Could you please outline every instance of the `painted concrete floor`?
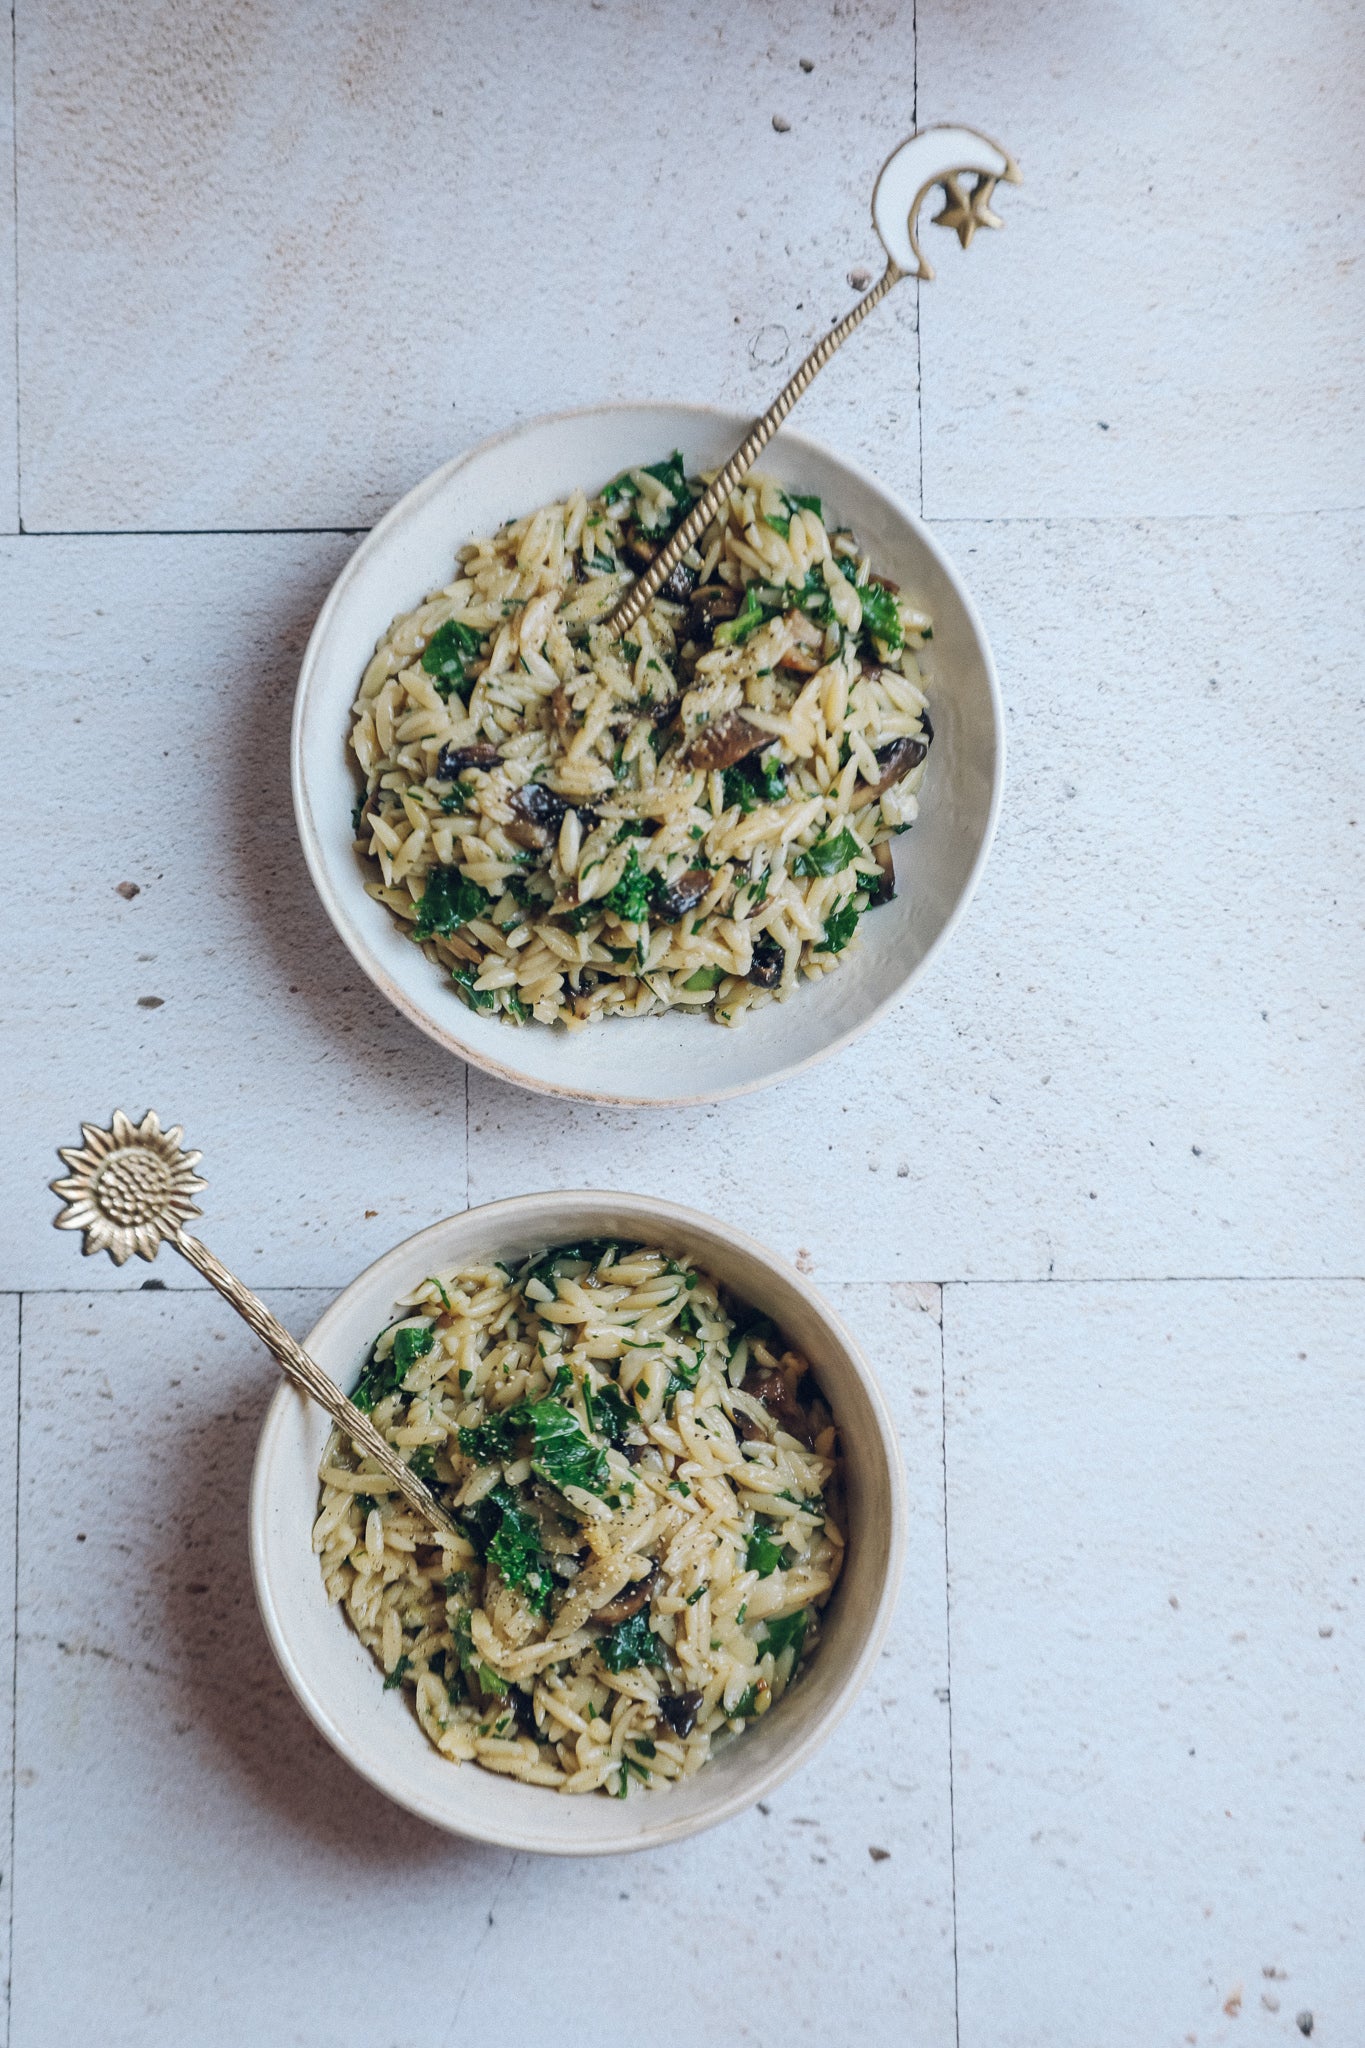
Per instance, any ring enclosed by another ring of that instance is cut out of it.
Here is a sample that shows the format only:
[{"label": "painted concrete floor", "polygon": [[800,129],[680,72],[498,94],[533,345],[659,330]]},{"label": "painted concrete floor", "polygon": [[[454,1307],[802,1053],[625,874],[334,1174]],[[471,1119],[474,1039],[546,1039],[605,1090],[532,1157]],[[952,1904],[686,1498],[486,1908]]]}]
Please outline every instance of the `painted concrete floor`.
[{"label": "painted concrete floor", "polygon": [[[17,1533],[0,1623],[14,1638],[12,1827],[0,1830],[11,2043],[444,2048],[461,2040],[1066,2048],[1359,2043],[1365,2036],[1365,1861],[1361,1101],[1365,472],[1365,15],[1349,0],[1124,3],[508,0],[496,11],[434,0],[17,0],[11,192],[0,201],[0,517],[9,779],[22,811],[5,899],[1,1481]],[[658,1115],[560,1107],[468,1073],[410,1030],[359,977],[312,897],[292,829],[284,744],[301,642],[357,531],[443,458],[520,416],[621,395],[761,403],[877,260],[865,205],[877,164],[919,111],[1000,134],[1025,167],[1006,225],[870,323],[800,414],[922,509],[966,573],[992,632],[1009,711],[1010,779],[1000,837],[973,912],[928,981],[867,1039],[791,1087],[724,1107]],[[567,1866],[457,1845],[383,1802],[312,1734],[278,1676],[254,1615],[244,1548],[245,1483],[273,1368],[213,1295],[91,1262],[49,1228],[53,1148],[118,1103],[180,1119],[207,1156],[206,1238],[300,1330],[370,1256],[452,1208],[544,1185],[664,1190],[755,1229],[827,1287],[872,1352],[903,1431],[914,1509],[905,1592],[879,1676],[823,1756],[768,1805],[706,1838],[624,1864]]]}]

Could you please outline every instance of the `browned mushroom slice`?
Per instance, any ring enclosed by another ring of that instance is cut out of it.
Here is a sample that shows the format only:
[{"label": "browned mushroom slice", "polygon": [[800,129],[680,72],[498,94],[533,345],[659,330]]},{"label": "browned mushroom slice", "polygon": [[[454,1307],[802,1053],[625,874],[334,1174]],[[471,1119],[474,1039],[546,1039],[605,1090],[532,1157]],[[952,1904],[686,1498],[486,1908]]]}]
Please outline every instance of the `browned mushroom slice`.
[{"label": "browned mushroom slice", "polygon": [[532,849],[546,847],[558,830],[568,806],[567,800],[543,784],[532,782],[515,791],[509,799],[509,807],[514,817],[505,829],[508,837],[516,843]]},{"label": "browned mushroom slice", "polygon": [[902,737],[877,751],[875,758],[880,772],[875,784],[860,780],[855,787],[851,803],[856,807],[868,803],[902,779],[927,757],[928,743],[919,738]]},{"label": "browned mushroom slice", "polygon": [[660,1717],[678,1737],[686,1737],[695,1725],[704,1697],[700,1690],[662,1697],[659,1701],[658,1708]]},{"label": "browned mushroom slice", "polygon": [[883,575],[870,572],[867,579],[871,583],[878,585],[883,589],[894,595],[899,594],[900,588],[899,584]]},{"label": "browned mushroom slice", "polygon": [[675,923],[697,906],[711,885],[712,875],[706,868],[694,868],[686,871],[662,889],[655,900],[654,908],[656,917],[664,923]]},{"label": "browned mushroom slice", "polygon": [[698,641],[709,641],[716,625],[737,615],[741,606],[741,594],[729,584],[715,583],[700,587],[692,597],[689,613],[688,627],[692,638]]},{"label": "browned mushroom slice", "polygon": [[433,1569],[442,1563],[444,1554],[442,1549],[439,1545],[417,1544],[414,1548],[414,1562],[422,1569]]},{"label": "browned mushroom slice", "polygon": [[635,1616],[648,1603],[660,1570],[656,1563],[645,1577],[625,1587],[605,1606],[595,1611],[590,1618],[595,1622],[610,1626],[614,1626]]},{"label": "browned mushroom slice", "polygon": [[765,933],[759,935],[753,946],[748,979],[751,984],[760,988],[768,989],[776,987],[781,981],[785,966],[785,951],[775,939]]},{"label": "browned mushroom slice", "polygon": [[733,710],[723,714],[698,732],[688,744],[683,757],[685,765],[708,772],[728,768],[772,741],[772,735],[755,726],[739,712]]},{"label": "browned mushroom slice", "polygon": [[735,1437],[742,1442],[756,1440],[767,1441],[767,1433],[755,1419],[744,1411],[736,1411],[731,1419]]},{"label": "browned mushroom slice", "polygon": [[656,702],[647,703],[639,707],[645,712],[656,727],[661,727],[671,722],[680,709],[681,698],[677,695],[673,695]]},{"label": "browned mushroom slice", "polygon": [[645,569],[654,561],[658,551],[656,546],[642,536],[633,534],[622,543],[622,551],[636,568]]},{"label": "browned mushroom slice", "polygon": [[792,633],[794,643],[779,659],[777,666],[806,674],[814,674],[823,663],[824,631],[814,620],[801,610],[794,610],[785,616]]},{"label": "browned mushroom slice", "polygon": [[454,779],[460,772],[471,768],[489,770],[499,765],[502,757],[498,748],[490,743],[477,743],[460,747],[443,746],[437,758],[436,774],[439,779]]},{"label": "browned mushroom slice", "polygon": [[880,872],[870,894],[870,907],[876,907],[891,901],[895,895],[895,877],[892,850],[889,843],[883,842],[873,848],[873,856]]},{"label": "browned mushroom slice", "polygon": [[783,1430],[809,1446],[814,1440],[809,1418],[799,1399],[798,1388],[807,1369],[806,1362],[788,1349],[775,1370],[766,1371],[756,1366],[750,1369],[742,1383],[742,1390],[756,1398],[773,1414]]}]

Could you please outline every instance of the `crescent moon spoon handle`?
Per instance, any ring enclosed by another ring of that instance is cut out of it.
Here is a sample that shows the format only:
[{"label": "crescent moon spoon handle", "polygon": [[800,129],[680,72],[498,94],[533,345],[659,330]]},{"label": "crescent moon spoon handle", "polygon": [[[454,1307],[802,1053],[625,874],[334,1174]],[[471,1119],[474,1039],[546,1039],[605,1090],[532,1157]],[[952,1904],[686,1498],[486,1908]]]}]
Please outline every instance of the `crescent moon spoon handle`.
[{"label": "crescent moon spoon handle", "polygon": [[213,1253],[183,1228],[186,1217],[201,1213],[190,1197],[207,1185],[194,1171],[202,1155],[182,1149],[180,1126],[163,1131],[156,1113],[148,1112],[140,1125],[116,1111],[109,1129],[83,1124],[84,1146],[58,1149],[70,1172],[50,1184],[67,1204],[54,1220],[57,1228],[82,1230],[86,1255],[105,1250],[120,1266],[133,1253],[151,1261],[164,1240],[210,1282],[272,1353],[289,1378],[322,1407],[350,1439],[356,1450],[372,1457],[390,1483],[421,1516],[442,1534],[461,1534],[453,1518],[377,1431],[368,1416],[347,1398],[266,1307]]},{"label": "crescent moon spoon handle", "polygon": [[[917,231],[920,208],[934,186],[943,188],[946,203],[936,222],[954,229],[966,249],[978,228],[1001,225],[988,204],[998,182],[1021,183],[1018,166],[1009,154],[980,132],[960,126],[937,126],[918,131],[895,149],[880,172],[873,196],[873,222],[889,258],[885,272],[859,303],[816,344],[637,581],[629,586],[602,623],[617,638],[637,621],[691,547],[699,540],[789,412],[845,341],[905,275],[928,281],[936,274],[920,250]],[[973,174],[972,191],[964,193],[959,180]]]}]

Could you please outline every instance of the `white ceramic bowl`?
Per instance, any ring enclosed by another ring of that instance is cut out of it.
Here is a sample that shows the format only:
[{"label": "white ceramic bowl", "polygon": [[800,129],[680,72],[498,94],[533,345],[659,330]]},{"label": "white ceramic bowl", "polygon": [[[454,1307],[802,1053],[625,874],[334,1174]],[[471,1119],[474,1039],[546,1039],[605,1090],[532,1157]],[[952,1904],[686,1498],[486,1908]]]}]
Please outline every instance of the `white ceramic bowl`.
[{"label": "white ceramic bowl", "polygon": [[904,1481],[895,1432],[873,1374],[849,1333],[801,1277],[759,1244],[694,1212],[647,1198],[598,1191],[514,1197],[435,1224],[381,1257],[340,1295],[305,1340],[308,1351],[344,1388],[352,1386],[375,1335],[391,1318],[394,1301],[431,1271],[482,1254],[518,1259],[541,1247],[588,1236],[648,1241],[690,1257],[773,1321],[809,1357],[840,1431],[846,1478],[848,1561],[825,1615],[817,1653],[787,1696],[694,1776],[666,1791],[633,1793],[625,1802],[597,1795],[571,1797],[506,1779],[471,1764],[454,1766],[427,1743],[405,1698],[382,1687],[380,1672],[338,1609],[328,1605],[311,1539],[328,1418],[290,1385],[282,1386],[267,1411],[255,1461],[250,1507],[251,1556],[258,1603],[271,1644],[292,1689],[322,1734],[363,1775],[395,1801],[450,1832],[519,1850],[576,1856],[630,1851],[678,1840],[744,1810],[808,1760],[843,1716],[870,1674],[890,1620],[901,1572],[906,1524]]},{"label": "white ceramic bowl", "polygon": [[751,425],[748,417],[701,406],[631,404],[545,417],[515,429],[446,464],[407,495],[362,542],[328,597],[305,651],[291,737],[294,801],[305,857],[327,913],[364,973],[424,1032],[465,1059],[532,1089],[592,1100],[656,1104],[721,1099],[786,1077],[846,1043],[903,994],[948,935],[969,899],[989,850],[1000,799],[1004,734],[999,693],[986,636],[962,582],[924,526],[873,478],[813,440],[783,429],[757,465],[797,491],[815,491],[858,533],[875,562],[934,616],[934,637],[927,657],[935,737],[914,830],[894,843],[899,895],[861,923],[858,942],[836,971],[727,1030],[695,1015],[606,1020],[575,1034],[471,1012],[386,910],[365,894],[366,869],[352,847],[350,820],[358,783],[347,745],[352,705],[363,669],[391,620],[451,577],[455,548],[579,484],[594,488],[624,467],[681,448],[691,470],[720,464]]}]

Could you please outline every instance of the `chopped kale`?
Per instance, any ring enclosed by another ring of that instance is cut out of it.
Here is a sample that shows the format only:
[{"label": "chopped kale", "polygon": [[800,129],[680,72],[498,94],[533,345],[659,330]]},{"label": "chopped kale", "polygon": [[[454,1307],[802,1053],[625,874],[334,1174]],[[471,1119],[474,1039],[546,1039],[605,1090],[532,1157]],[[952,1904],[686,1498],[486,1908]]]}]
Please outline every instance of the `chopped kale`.
[{"label": "chopped kale", "polygon": [[682,985],[686,991],[699,992],[714,990],[726,977],[726,969],[715,965],[699,967]]},{"label": "chopped kale", "polygon": [[589,560],[589,566],[596,572],[602,574],[613,574],[617,572],[618,565],[614,559],[600,550],[595,549]]},{"label": "chopped kale", "polygon": [[608,1383],[592,1392],[584,1385],[585,1402],[591,1426],[613,1446],[618,1446],[624,1441],[627,1431],[638,1419],[635,1409],[622,1395],[615,1383]]},{"label": "chopped kale", "polygon": [[597,1647],[602,1660],[609,1671],[616,1673],[643,1665],[662,1666],[665,1660],[663,1646],[650,1627],[647,1608],[612,1628],[599,1639]]},{"label": "chopped kale", "polygon": [[783,608],[781,604],[764,604],[760,598],[756,584],[750,583],[745,588],[743,605],[736,616],[717,625],[713,634],[713,643],[717,645],[740,645]]},{"label": "chopped kale", "polygon": [[768,1532],[757,1527],[748,1540],[745,1563],[746,1569],[756,1571],[761,1578],[771,1575],[780,1565],[782,1547]]},{"label": "chopped kale", "polygon": [[802,1609],[789,1616],[768,1621],[765,1625],[765,1632],[761,1647],[766,1652],[771,1652],[776,1659],[788,1646],[793,1648],[793,1671],[800,1660],[808,1621],[807,1610]]},{"label": "chopped kale", "polygon": [[858,923],[860,914],[857,908],[855,899],[851,898],[834,910],[826,921],[822,940],[816,950],[832,953],[841,952],[851,940]]},{"label": "chopped kale", "polygon": [[526,1587],[526,1597],[534,1612],[546,1612],[553,1584],[535,1521],[521,1510],[513,1493],[501,1482],[463,1514],[467,1532],[490,1564],[496,1565],[506,1585]]},{"label": "chopped kale", "polygon": [[483,635],[456,620],[448,620],[431,636],[421,657],[422,667],[435,678],[435,687],[440,695],[447,697],[453,693],[466,702],[474,682],[466,676],[466,660],[480,652],[483,644]]},{"label": "chopped kale", "polygon": [[807,850],[798,855],[793,863],[792,874],[802,877],[829,876],[840,872],[863,853],[863,848],[851,832],[844,828],[836,837],[818,840]]},{"label": "chopped kale", "polygon": [[496,1463],[510,1458],[513,1453],[517,1435],[524,1425],[521,1408],[495,1411],[476,1426],[458,1428],[457,1434],[460,1452],[482,1464]]},{"label": "chopped kale", "polygon": [[401,1654],[392,1671],[387,1674],[384,1681],[383,1690],[395,1689],[400,1686],[405,1675],[411,1667],[411,1659],[405,1654]]},{"label": "chopped kale", "polygon": [[747,1688],[731,1711],[730,1718],[752,1718],[756,1713],[758,1690],[756,1683]]},{"label": "chopped kale", "polygon": [[377,1340],[351,1398],[355,1406],[368,1414],[381,1399],[398,1391],[411,1366],[432,1350],[435,1336],[429,1327],[408,1324],[395,1332],[392,1348],[387,1358],[381,1361],[376,1358]]},{"label": "chopped kale", "polygon": [[613,912],[625,923],[640,923],[646,918],[657,879],[644,871],[640,866],[633,844],[628,851],[626,864],[620,879],[601,899],[602,905]]},{"label": "chopped kale", "polygon": [[904,634],[894,595],[879,584],[870,582],[857,588],[862,607],[863,627],[890,649],[898,648],[903,644]]},{"label": "chopped kale", "polygon": [[645,466],[643,472],[668,488],[677,503],[685,505],[689,497],[686,479],[684,460],[681,451],[674,450],[669,457],[655,464]]},{"label": "chopped kale", "polygon": [[441,866],[430,872],[425,890],[418,904],[413,936],[423,941],[438,935],[447,936],[472,919],[485,915],[492,906],[492,898],[482,887],[467,878],[455,866]]},{"label": "chopped kale", "polygon": [[490,990],[481,990],[474,986],[480,970],[470,965],[459,965],[451,970],[451,979],[460,991],[462,998],[470,1009],[481,1012],[496,1011],[498,1001],[497,992]]},{"label": "chopped kale", "polygon": [[786,794],[787,782],[785,768],[771,749],[764,753],[753,755],[723,772],[724,802],[727,808],[737,804],[745,814],[753,811],[760,802],[777,802]]},{"label": "chopped kale", "polygon": [[409,1461],[409,1468],[414,1476],[430,1487],[436,1481],[434,1446],[424,1445],[416,1449]]},{"label": "chopped kale", "polygon": [[573,1416],[554,1399],[544,1399],[513,1411],[524,1418],[532,1433],[531,1467],[542,1479],[561,1490],[569,1484],[600,1496],[605,1492],[608,1475],[606,1454],[583,1433]]},{"label": "chopped kale", "polygon": [[637,488],[631,473],[627,471],[607,485],[600,494],[601,500],[604,504],[611,505],[623,498],[636,496]]}]

